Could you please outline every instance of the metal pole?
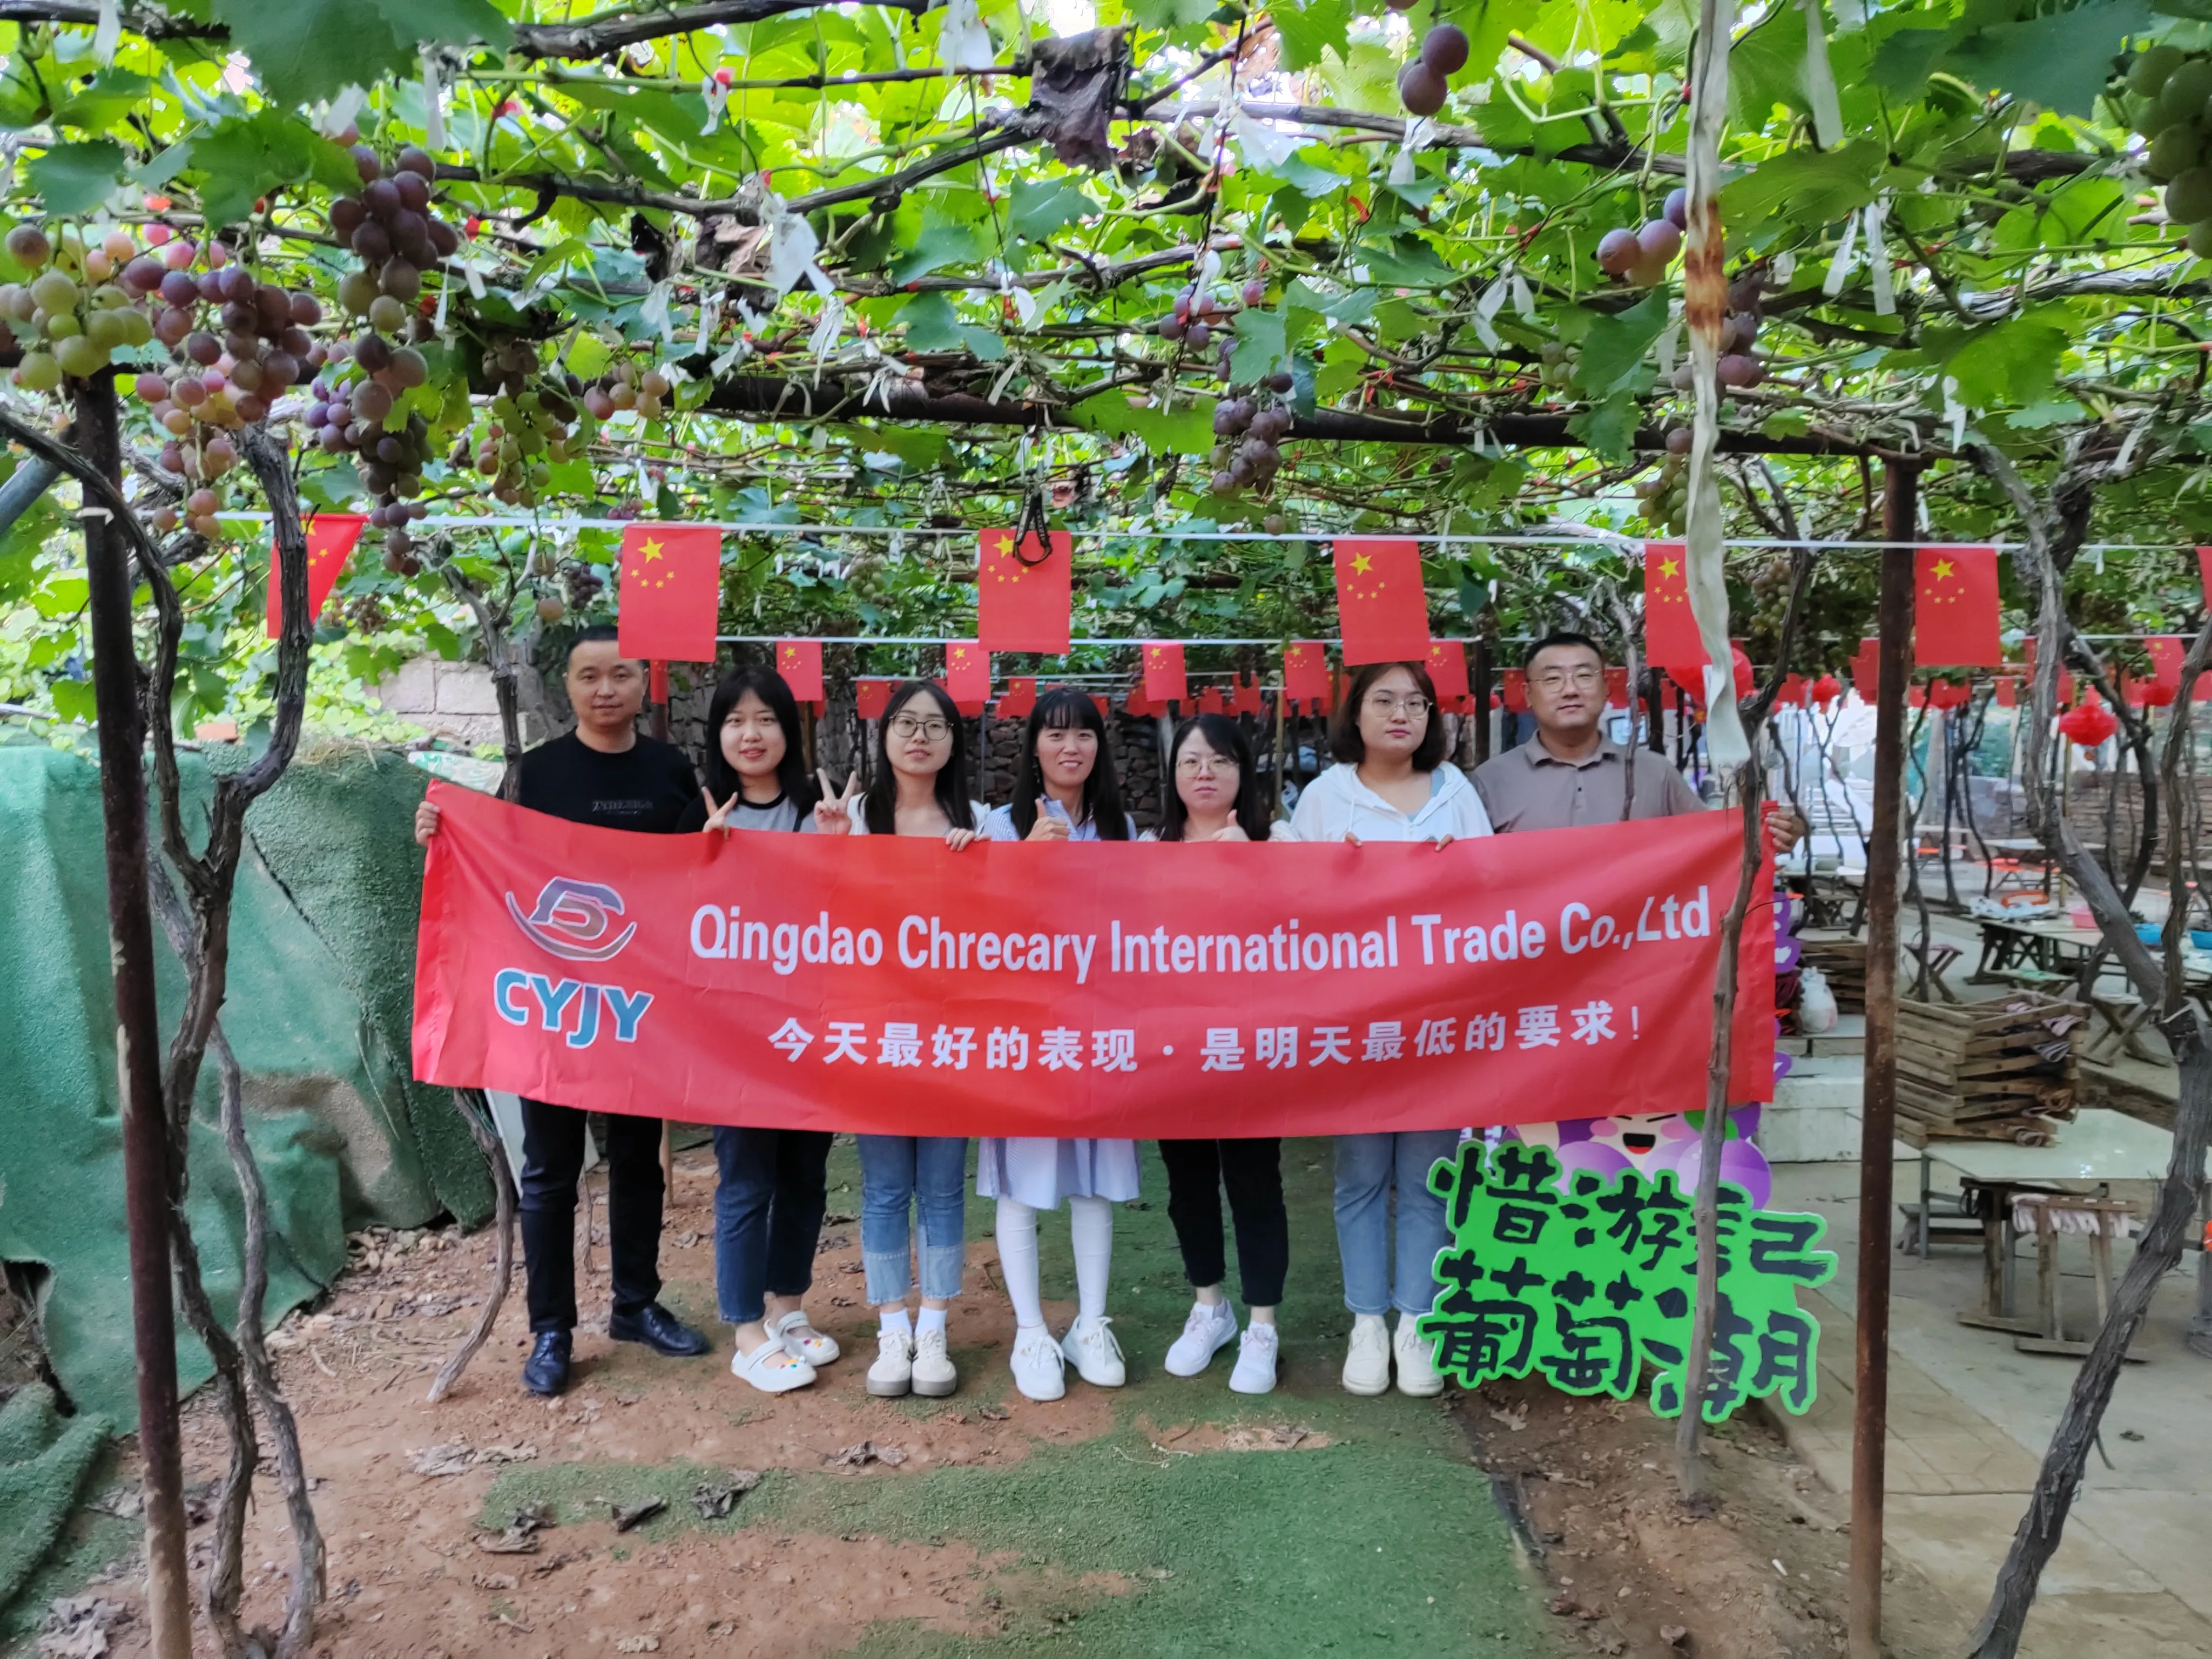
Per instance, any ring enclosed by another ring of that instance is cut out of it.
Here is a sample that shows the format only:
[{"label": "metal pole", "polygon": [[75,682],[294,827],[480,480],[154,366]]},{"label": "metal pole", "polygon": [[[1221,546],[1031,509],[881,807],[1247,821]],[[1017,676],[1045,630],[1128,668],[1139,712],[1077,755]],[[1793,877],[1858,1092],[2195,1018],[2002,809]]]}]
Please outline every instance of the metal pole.
[{"label": "metal pole", "polygon": [[1882,550],[1878,606],[1878,676],[1874,789],[1866,875],[1865,1039],[1852,1472],[1849,1627],[1850,1659],[1881,1659],[1883,1527],[1891,1283],[1891,1231],[1896,1085],[1896,1009],[1899,933],[1898,919],[1905,708],[1913,617],[1913,552],[1905,542],[1916,524],[1917,471],[1914,463],[1889,460],[1884,471],[1884,537],[1892,544]]},{"label": "metal pole", "polygon": [[[191,1659],[191,1637],[169,1237],[168,1145],[162,1096],[160,1033],[147,881],[148,834],[143,719],[132,632],[130,542],[103,510],[83,514],[113,981],[143,1492],[149,1623],[155,1659]],[[76,397],[79,440],[88,458],[110,478],[120,483],[118,415],[112,371],[101,370]]]},{"label": "metal pole", "polygon": [[1474,761],[1478,766],[1490,759],[1492,752],[1492,718],[1491,702],[1492,689],[1492,665],[1490,643],[1486,636],[1478,635],[1474,642],[1471,689],[1476,710],[1473,717],[1474,727]]}]

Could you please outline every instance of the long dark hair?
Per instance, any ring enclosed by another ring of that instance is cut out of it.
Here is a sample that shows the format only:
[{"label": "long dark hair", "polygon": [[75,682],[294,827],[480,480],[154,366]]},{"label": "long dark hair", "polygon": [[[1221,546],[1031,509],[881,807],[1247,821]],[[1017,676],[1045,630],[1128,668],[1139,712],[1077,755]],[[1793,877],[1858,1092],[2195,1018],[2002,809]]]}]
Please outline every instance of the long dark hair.
[{"label": "long dark hair", "polygon": [[819,787],[809,774],[805,761],[804,735],[795,698],[781,674],[764,665],[740,666],[718,684],[710,702],[707,723],[706,785],[720,802],[741,790],[739,776],[723,754],[720,736],[728,715],[749,692],[758,696],[775,717],[785,740],[785,753],[775,771],[780,789],[804,822],[819,798]]},{"label": "long dark hair", "polygon": [[1239,724],[1224,714],[1208,712],[1186,719],[1176,727],[1170,747],[1166,786],[1163,792],[1163,818],[1156,836],[1162,842],[1185,840],[1188,811],[1176,785],[1176,768],[1182,749],[1192,736],[1200,737],[1215,753],[1233,762],[1239,769],[1238,787],[1233,810],[1234,820],[1255,842],[1269,839],[1272,813],[1264,797],[1252,750]]},{"label": "long dark hair", "polygon": [[1127,820],[1121,804],[1104,720],[1090,695],[1062,686],[1041,696],[1025,723],[1010,810],[1018,837],[1027,838],[1037,817],[1036,801],[1046,792],[1036,754],[1038,737],[1044,730],[1083,727],[1098,735],[1098,757],[1083,787],[1082,817],[1093,823],[1101,840],[1127,841],[1130,838]]},{"label": "long dark hair", "polygon": [[945,690],[933,681],[912,680],[902,684],[891,696],[878,722],[874,769],[863,800],[864,818],[870,834],[895,834],[897,781],[888,756],[891,722],[907,703],[927,696],[951,727],[951,750],[945,763],[934,779],[934,797],[953,829],[977,830],[968,788],[965,734],[961,714]]},{"label": "long dark hair", "polygon": [[1434,772],[1443,760],[1446,744],[1444,726],[1432,681],[1424,662],[1374,662],[1359,666],[1354,672],[1329,726],[1330,751],[1338,762],[1356,764],[1364,760],[1364,743],[1359,730],[1359,715],[1366,696],[1375,684],[1395,668],[1407,671],[1429,707],[1426,726],[1411,760],[1413,770],[1425,774]]}]

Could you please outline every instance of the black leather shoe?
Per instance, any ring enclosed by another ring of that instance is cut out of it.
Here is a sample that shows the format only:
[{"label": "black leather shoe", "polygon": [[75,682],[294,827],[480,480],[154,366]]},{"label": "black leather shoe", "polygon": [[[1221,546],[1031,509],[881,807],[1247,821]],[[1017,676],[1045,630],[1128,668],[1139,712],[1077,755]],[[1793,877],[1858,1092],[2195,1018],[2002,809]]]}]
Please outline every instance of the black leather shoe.
[{"label": "black leather shoe", "polygon": [[532,1353],[522,1370],[522,1379],[527,1390],[540,1396],[557,1396],[564,1391],[569,1378],[572,1344],[571,1334],[566,1332],[541,1332],[537,1334]]},{"label": "black leather shoe", "polygon": [[686,1326],[657,1301],[632,1314],[614,1314],[610,1320],[609,1334],[613,1340],[642,1344],[666,1357],[696,1357],[710,1352],[710,1343],[702,1334]]}]

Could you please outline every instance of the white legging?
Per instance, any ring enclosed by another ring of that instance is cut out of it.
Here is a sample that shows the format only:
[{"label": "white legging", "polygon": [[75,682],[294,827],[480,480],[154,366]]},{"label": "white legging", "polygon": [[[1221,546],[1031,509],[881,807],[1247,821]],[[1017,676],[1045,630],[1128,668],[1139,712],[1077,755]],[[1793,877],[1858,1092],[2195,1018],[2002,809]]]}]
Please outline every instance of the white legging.
[{"label": "white legging", "polygon": [[[1024,1328],[1044,1324],[1040,1293],[1040,1270],[1036,1208],[1004,1195],[997,1200],[995,1230],[1002,1272],[1018,1324]],[[1112,1208],[1109,1200],[1097,1197],[1070,1197],[1068,1203],[1081,1317],[1103,1317],[1106,1306],[1112,1245]]]}]

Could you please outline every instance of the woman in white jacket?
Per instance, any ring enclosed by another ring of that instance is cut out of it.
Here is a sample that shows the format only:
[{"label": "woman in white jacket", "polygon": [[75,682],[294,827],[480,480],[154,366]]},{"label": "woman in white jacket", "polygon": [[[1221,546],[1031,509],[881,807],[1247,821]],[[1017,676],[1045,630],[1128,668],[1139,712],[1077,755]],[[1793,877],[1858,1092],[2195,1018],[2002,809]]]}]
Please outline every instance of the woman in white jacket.
[{"label": "woman in white jacket", "polygon": [[[1443,1202],[1427,1189],[1426,1176],[1434,1162],[1455,1154],[1460,1130],[1450,1128],[1340,1135],[1334,1138],[1334,1212],[1347,1306],[1354,1319],[1341,1379],[1347,1392],[1381,1395],[1390,1386],[1394,1352],[1399,1389],[1411,1395],[1435,1395],[1443,1385],[1415,1323],[1434,1300],[1433,1262],[1449,1238]],[[1437,844],[1492,832],[1480,798],[1462,772],[1444,762],[1444,732],[1432,685],[1424,664],[1400,662],[1365,665],[1356,671],[1331,724],[1331,750],[1337,762],[1302,793],[1292,817],[1292,831],[1301,841],[1425,841]],[[1394,1343],[1383,1322],[1391,1304],[1400,1312]],[[1395,1269],[1389,1212],[1393,1186],[1396,1194]]]}]

